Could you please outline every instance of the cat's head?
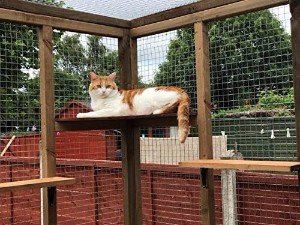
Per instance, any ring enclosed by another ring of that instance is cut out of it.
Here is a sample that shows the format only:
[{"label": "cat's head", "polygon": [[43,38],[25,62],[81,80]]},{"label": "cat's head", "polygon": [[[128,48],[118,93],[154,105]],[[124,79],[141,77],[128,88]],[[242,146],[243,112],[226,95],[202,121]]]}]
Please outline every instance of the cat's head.
[{"label": "cat's head", "polygon": [[107,76],[102,76],[98,75],[93,72],[91,72],[89,76],[90,77],[90,81],[89,92],[91,97],[102,98],[106,98],[115,94],[118,92],[118,88],[115,82],[116,74],[115,72]]}]

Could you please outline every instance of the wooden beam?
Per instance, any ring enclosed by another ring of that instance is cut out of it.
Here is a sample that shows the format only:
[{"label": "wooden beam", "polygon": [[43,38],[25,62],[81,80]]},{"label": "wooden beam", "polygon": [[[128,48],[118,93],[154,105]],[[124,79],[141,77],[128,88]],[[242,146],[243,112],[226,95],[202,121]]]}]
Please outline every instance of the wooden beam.
[{"label": "wooden beam", "polygon": [[215,1],[209,0],[202,0],[193,3],[178,7],[167,10],[153,14],[135,19],[134,18],[131,22],[131,27],[133,28],[146,25],[149,24],[163,21],[190,14],[206,10],[208,9],[217,7],[241,1],[242,0],[213,0]]},{"label": "wooden beam", "polygon": [[132,127],[130,123],[128,123],[125,129],[122,130],[122,168],[124,184],[124,225],[141,225],[142,223],[141,185],[140,164],[140,129]]},{"label": "wooden beam", "polygon": [[300,169],[300,162],[275,161],[263,161],[241,160],[217,160],[209,159],[207,160],[199,160],[183,162],[182,162],[178,164],[182,167],[200,168],[223,169],[233,169],[249,171],[263,171],[284,172],[288,172],[299,171]]},{"label": "wooden beam", "polygon": [[[197,106],[198,116],[197,116],[199,143],[199,159],[213,159],[212,136],[211,111],[210,67],[209,69],[209,48],[208,25],[202,22],[194,24],[195,36],[195,48],[196,70],[197,96]],[[201,209],[202,223],[206,225],[215,225],[215,208],[214,195],[213,170],[201,170],[201,185],[200,189],[201,195]]]},{"label": "wooden beam", "polygon": [[[42,26],[39,30],[39,47],[40,69],[40,90],[41,112],[41,134],[40,155],[41,165],[40,163],[41,171],[41,177],[44,178],[52,177],[56,176],[56,168],[55,145],[55,129],[54,114],[55,116],[54,107],[54,85],[53,62],[53,42],[52,44],[53,36],[53,28],[49,26]],[[54,187],[42,190],[41,201],[43,205],[42,218],[42,222],[44,225],[57,224],[56,188]]]},{"label": "wooden beam", "polygon": [[0,193],[7,192],[15,191],[18,190],[31,189],[35,188],[52,187],[60,185],[70,185],[75,183],[75,179],[74,178],[56,177],[52,177],[50,178],[45,178],[28,180],[11,182],[4,183],[0,183]]},{"label": "wooden beam", "polygon": [[[291,18],[291,31],[292,49],[293,71],[294,88],[295,108],[296,129],[297,151],[298,161],[300,161],[300,2],[295,0],[290,0],[290,9],[292,17]],[[300,174],[299,177],[300,179]]]},{"label": "wooden beam", "polygon": [[53,17],[57,17],[72,20],[97,24],[117,27],[124,28],[130,28],[130,21],[104,16],[73,10],[40,4],[29,2],[18,0],[0,0],[0,8],[10,9],[18,11],[48,16]]},{"label": "wooden beam", "polygon": [[12,143],[16,137],[15,135],[11,137],[11,138],[1,153],[0,156],[4,156],[4,155]]},{"label": "wooden beam", "polygon": [[[176,126],[178,125],[177,114],[172,114],[149,115],[137,116],[129,116],[94,118],[89,118],[79,119],[75,118],[61,119],[56,119],[56,123],[55,128],[56,131],[67,131],[90,130],[113,129],[122,129],[126,127],[126,123],[130,123],[134,127],[149,127]],[[197,126],[197,118],[195,113],[190,114],[190,126]]]},{"label": "wooden beam", "polygon": [[260,10],[281,5],[288,3],[288,0],[267,0],[263,1],[259,0],[242,0],[244,1],[239,1],[235,3],[230,4],[219,7],[209,9],[199,12],[183,16],[182,16],[167,20],[146,25],[137,27],[131,29],[131,37],[140,37],[155,34],[172,30],[184,27],[189,26],[197,22],[205,21],[209,21],[223,19],[227,17],[230,17],[246,13]]},{"label": "wooden beam", "polygon": [[70,31],[86,33],[97,35],[100,35],[112,37],[122,37],[123,35],[124,29],[120,28],[90,23],[66,19],[55,17],[46,16],[12,10],[0,8],[0,20],[12,22],[16,22],[24,24],[36,25],[43,26],[43,25],[47,26],[51,26],[54,28]]}]

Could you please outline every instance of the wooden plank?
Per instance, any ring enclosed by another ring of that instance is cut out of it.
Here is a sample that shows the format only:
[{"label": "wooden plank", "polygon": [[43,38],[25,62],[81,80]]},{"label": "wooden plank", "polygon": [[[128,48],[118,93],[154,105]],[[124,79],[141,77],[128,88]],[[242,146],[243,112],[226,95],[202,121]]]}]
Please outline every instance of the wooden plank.
[{"label": "wooden plank", "polygon": [[294,88],[295,104],[295,109],[296,129],[297,151],[298,161],[300,161],[300,128],[300,2],[295,0],[290,0],[290,9],[292,17],[291,18],[291,31],[292,49],[293,71]]},{"label": "wooden plank", "polygon": [[[113,129],[120,129],[125,128],[127,122],[131,124],[131,126],[138,127],[150,127],[177,126],[178,122],[177,121],[177,114],[172,114],[148,115],[135,116],[131,116],[123,117],[125,116],[115,117],[89,118],[79,119],[75,118],[61,119],[56,119],[55,130],[58,131],[67,131],[86,130],[90,130]],[[197,118],[194,112],[190,116],[190,126],[197,126]]]},{"label": "wooden plank", "polygon": [[[40,161],[41,177],[44,178],[52,177],[56,176],[56,160],[55,153],[54,114],[55,116],[54,107],[54,85],[53,62],[53,45],[52,41],[53,37],[53,28],[49,26],[42,26],[39,30],[39,47],[40,69],[40,90],[41,112],[41,132],[40,155]],[[57,224],[57,216],[56,193],[56,187],[52,187],[47,189],[43,189],[41,194],[42,212],[42,222],[44,225]]]},{"label": "wooden plank", "polygon": [[[202,22],[194,24],[195,36],[195,48],[196,70],[197,96],[197,108],[198,112],[197,121],[199,133],[198,132],[199,142],[199,159],[209,159],[213,158],[212,135],[211,112],[211,98],[210,79],[209,56],[209,48],[208,25]],[[214,195],[213,170],[201,170],[201,185],[200,189],[201,197],[201,211],[202,223],[206,225],[215,225],[215,208]]]},{"label": "wooden plank", "polygon": [[15,135],[13,136],[12,136],[10,140],[5,147],[1,153],[0,156],[4,156],[4,155],[12,143],[16,137]]},{"label": "wooden plank", "polygon": [[58,17],[66,19],[74,20],[78,21],[91,23],[111,26],[123,28],[130,28],[130,21],[104,16],[88,13],[78,11],[69,9],[62,8],[40,4],[22,1],[20,0],[0,0],[0,8],[10,9],[30,13],[48,16],[54,17]]},{"label": "wooden plank", "polygon": [[131,85],[130,80],[131,82],[131,50],[130,46],[131,42],[131,39],[129,30],[125,31],[122,37],[118,39],[118,54],[119,58],[120,72],[121,88],[127,90],[127,89],[131,89]]},{"label": "wooden plank", "polygon": [[263,1],[259,0],[245,0],[223,6],[215,8],[209,9],[203,11],[182,16],[167,20],[146,25],[137,27],[131,29],[131,37],[140,37],[155,34],[172,30],[184,27],[189,26],[197,22],[204,21],[208,21],[222,19],[229,17],[235,16],[241,14],[260,10],[281,5],[288,3],[288,0],[267,0]]},{"label": "wooden plank", "polygon": [[149,24],[167,20],[178,17],[198,12],[212,8],[218,7],[236,2],[240,1],[242,0],[213,0],[215,1],[207,0],[202,0],[193,3],[178,7],[167,10],[153,14],[135,19],[134,18],[131,22],[131,27],[133,28],[146,25]]},{"label": "wooden plank", "polygon": [[120,28],[90,23],[66,19],[55,17],[46,16],[12,10],[0,8],[0,20],[20,23],[24,24],[39,25],[51,26],[54,28],[70,31],[86,33],[98,35],[102,35],[112,37],[122,37],[123,35],[124,29]]},{"label": "wooden plank", "polygon": [[75,179],[74,178],[56,177],[52,177],[50,178],[45,178],[28,180],[11,182],[4,183],[0,183],[0,193],[7,192],[15,191],[18,190],[31,189],[36,188],[51,187],[61,185],[70,185],[75,183]]},{"label": "wooden plank", "polygon": [[122,168],[124,184],[124,225],[142,225],[142,214],[141,191],[141,185],[140,162],[140,129],[132,127],[130,123],[128,123],[125,129],[122,130]]},{"label": "wooden plank", "polygon": [[300,169],[300,162],[277,161],[262,161],[240,160],[219,160],[210,159],[206,160],[199,160],[183,162],[179,163],[179,166],[184,167],[200,168],[223,169],[234,169],[252,171],[265,171],[282,172],[286,172],[299,171]]},{"label": "wooden plank", "polygon": [[[293,71],[294,96],[295,104],[295,120],[296,124],[297,156],[298,161],[300,162],[300,139],[299,141],[300,135],[300,81],[300,28],[299,30],[300,24],[300,2],[296,0],[290,0],[290,11],[292,16],[291,19],[291,33],[292,49]],[[300,192],[300,171],[298,171],[298,176],[299,194]]]}]

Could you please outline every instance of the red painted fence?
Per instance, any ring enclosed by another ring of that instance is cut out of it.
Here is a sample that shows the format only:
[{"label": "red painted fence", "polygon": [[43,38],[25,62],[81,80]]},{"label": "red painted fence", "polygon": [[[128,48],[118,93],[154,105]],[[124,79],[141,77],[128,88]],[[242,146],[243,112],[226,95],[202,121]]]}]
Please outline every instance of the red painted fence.
[{"label": "red painted fence", "polygon": [[[58,188],[58,219],[60,225],[81,224],[123,224],[122,175],[121,162],[93,160],[75,160],[59,159],[58,164],[58,174],[62,176],[75,177],[77,181],[75,185]],[[176,166],[147,164],[142,166],[143,224],[155,225],[165,224],[197,225],[201,219],[200,215],[199,170],[180,168]],[[300,221],[300,204],[297,179],[297,175],[240,172],[237,175],[237,188],[238,216],[239,224],[277,224],[298,225]],[[11,193],[1,194],[0,213],[0,225],[8,225],[18,222],[25,225],[22,221],[26,221],[24,217],[31,221],[31,224],[39,224],[40,203],[39,198],[39,190],[31,190]],[[15,158],[4,158],[0,163],[1,168],[0,175],[0,182],[17,180],[21,177],[26,177],[26,174],[19,174],[21,166],[24,173],[24,165],[29,173],[34,174],[38,177],[38,160]],[[215,174],[216,212],[217,224],[222,224],[220,178],[219,174]]]}]

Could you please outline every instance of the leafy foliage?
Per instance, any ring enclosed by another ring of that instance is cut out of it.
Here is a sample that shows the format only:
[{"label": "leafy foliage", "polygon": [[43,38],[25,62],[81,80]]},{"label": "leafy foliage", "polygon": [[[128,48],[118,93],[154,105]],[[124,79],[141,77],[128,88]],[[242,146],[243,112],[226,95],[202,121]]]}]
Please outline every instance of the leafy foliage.
[{"label": "leafy foliage", "polygon": [[[0,133],[31,130],[34,125],[38,127],[40,119],[39,86],[39,78],[38,71],[39,67],[38,56],[38,52],[37,27],[4,22],[0,23],[0,74]],[[88,36],[86,47],[80,40],[80,35],[67,32],[54,31],[54,53],[55,95],[57,96],[55,105],[58,108],[62,107],[68,100],[81,99],[85,96],[87,92],[86,88],[88,80],[87,76],[88,72],[92,70],[101,73],[116,71],[117,59],[117,53],[108,49],[102,42],[102,37]],[[62,7],[64,6],[63,1],[49,0],[30,0],[34,2]]]},{"label": "leafy foliage", "polygon": [[[290,35],[286,33],[279,20],[268,10],[251,13],[211,23],[209,32],[211,59],[211,78],[213,102],[217,110],[227,110],[240,107],[244,105],[256,105],[258,102],[258,94],[264,91],[277,90],[278,94],[282,94],[292,86],[292,77],[291,50]],[[194,43],[194,33],[192,28],[178,30],[176,38],[171,41],[167,55],[166,61],[160,65],[154,79],[155,85],[179,85],[187,91],[192,99],[192,107],[196,109],[196,102],[195,89],[196,85],[195,68],[195,54],[192,50]]]}]

